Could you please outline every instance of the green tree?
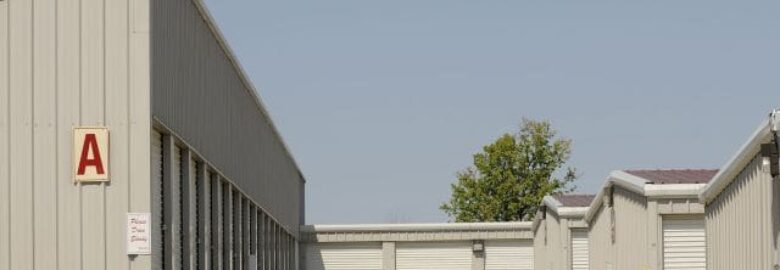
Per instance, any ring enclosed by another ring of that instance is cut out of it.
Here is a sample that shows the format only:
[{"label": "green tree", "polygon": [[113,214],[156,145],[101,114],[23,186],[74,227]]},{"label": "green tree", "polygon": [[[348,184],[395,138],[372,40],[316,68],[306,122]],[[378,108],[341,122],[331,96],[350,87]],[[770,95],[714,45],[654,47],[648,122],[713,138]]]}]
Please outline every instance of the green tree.
[{"label": "green tree", "polygon": [[536,121],[524,119],[518,134],[505,134],[492,143],[483,147],[483,151],[473,155],[473,166],[457,173],[457,183],[451,185],[452,195],[449,202],[439,207],[457,222],[515,221],[532,219],[545,195],[575,190],[568,185],[577,178],[575,168],[566,166],[571,152],[571,141],[557,137],[556,132],[548,121]]}]

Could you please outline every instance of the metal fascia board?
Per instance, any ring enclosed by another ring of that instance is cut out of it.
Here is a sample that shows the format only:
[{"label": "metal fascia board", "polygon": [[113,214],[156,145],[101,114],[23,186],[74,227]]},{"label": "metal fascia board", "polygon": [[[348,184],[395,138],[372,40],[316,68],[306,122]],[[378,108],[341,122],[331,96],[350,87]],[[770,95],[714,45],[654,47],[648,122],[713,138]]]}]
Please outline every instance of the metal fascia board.
[{"label": "metal fascia board", "polygon": [[741,170],[755,155],[759,153],[761,144],[771,140],[773,124],[771,119],[775,116],[777,112],[773,112],[771,117],[764,120],[758,127],[750,137],[746,143],[742,145],[735,155],[726,163],[706,186],[702,189],[698,195],[700,202],[706,204],[712,201],[720,192],[726,188]]}]

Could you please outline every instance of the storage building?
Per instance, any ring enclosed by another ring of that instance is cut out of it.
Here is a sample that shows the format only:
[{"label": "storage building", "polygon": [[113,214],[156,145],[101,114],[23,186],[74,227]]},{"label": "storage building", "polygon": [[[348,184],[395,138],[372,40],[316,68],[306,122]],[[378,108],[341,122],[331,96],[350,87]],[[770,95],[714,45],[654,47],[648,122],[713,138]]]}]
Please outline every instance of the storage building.
[{"label": "storage building", "polygon": [[590,269],[618,270],[623,269],[671,270],[678,269],[706,269],[706,239],[704,235],[704,207],[698,200],[698,192],[715,174],[718,170],[626,170],[612,172],[585,215],[585,219],[589,226],[590,238]]},{"label": "storage building", "polygon": [[364,225],[321,225],[305,226],[303,230],[304,252],[302,253],[305,270],[506,270],[533,270],[534,256],[533,239],[530,222],[502,222],[495,223],[406,224]]},{"label": "storage building", "polygon": [[255,269],[296,269],[299,228],[303,221],[304,179],[243,71],[199,0],[93,0],[71,1],[41,0],[0,0],[0,270],[57,269]]},{"label": "storage building", "polygon": [[774,112],[765,120],[738,151],[722,168],[714,178],[701,192],[700,200],[706,204],[706,221],[708,245],[707,253],[709,269],[779,269],[778,256],[780,241],[780,187],[777,177],[779,173],[778,160],[777,130],[780,123],[778,112]]},{"label": "storage building", "polygon": [[533,225],[534,239],[535,269],[562,270],[589,270],[589,243],[587,225],[583,218],[595,196],[582,194],[559,194],[545,197],[541,208],[534,219]]}]

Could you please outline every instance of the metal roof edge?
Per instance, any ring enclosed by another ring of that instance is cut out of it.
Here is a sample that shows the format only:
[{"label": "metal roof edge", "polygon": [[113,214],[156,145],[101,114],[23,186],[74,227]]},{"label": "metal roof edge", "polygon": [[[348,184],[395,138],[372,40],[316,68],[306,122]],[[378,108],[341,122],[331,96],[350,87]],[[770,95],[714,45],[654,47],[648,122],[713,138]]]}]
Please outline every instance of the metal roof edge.
[{"label": "metal roof edge", "polygon": [[630,191],[644,196],[644,185],[648,182],[646,179],[618,170],[611,172],[604,184],[591,203],[584,215],[583,220],[590,222],[600,208],[603,202],[603,196],[607,189],[615,185],[625,188]]},{"label": "metal roof edge", "polygon": [[204,20],[211,31],[211,32],[226,55],[229,61],[237,72],[239,77],[246,88],[245,88],[253,98],[256,103],[258,109],[268,122],[274,134],[280,141],[284,150],[293,163],[300,176],[302,181],[306,184],[306,178],[284,140],[270,116],[270,114],[265,108],[264,104],[259,96],[256,88],[249,78],[238,59],[224,37],[215,20],[202,0],[191,0],[197,8],[201,16]]},{"label": "metal roof edge", "polygon": [[760,151],[761,144],[771,139],[772,131],[776,130],[775,124],[779,124],[772,120],[778,116],[778,111],[774,110],[766,120],[765,118],[749,138],[719,171],[708,184],[701,189],[698,195],[699,201],[705,204],[709,203],[717,197],[734,179],[741,171]]},{"label": "metal roof edge", "polygon": [[435,231],[479,231],[502,230],[520,230],[531,231],[532,222],[525,221],[523,222],[491,222],[469,223],[428,223],[394,224],[358,224],[336,225],[309,225],[301,226],[301,232],[312,233],[326,233],[349,232],[417,232],[424,231],[428,232]]}]

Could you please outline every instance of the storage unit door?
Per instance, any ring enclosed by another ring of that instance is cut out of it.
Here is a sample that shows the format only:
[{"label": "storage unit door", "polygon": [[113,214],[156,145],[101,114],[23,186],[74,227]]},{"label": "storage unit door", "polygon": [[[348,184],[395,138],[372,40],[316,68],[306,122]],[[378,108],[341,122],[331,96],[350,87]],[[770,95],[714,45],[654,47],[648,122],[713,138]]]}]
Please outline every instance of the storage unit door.
[{"label": "storage unit door", "polygon": [[311,244],[305,245],[305,270],[382,270],[382,250],[381,243],[321,243],[319,244]]},{"label": "storage unit door", "polygon": [[396,243],[396,270],[472,270],[472,242],[430,242],[428,243]]},{"label": "storage unit door", "polygon": [[589,245],[588,232],[580,230],[573,230],[571,236],[571,250],[572,270],[589,270]]},{"label": "storage unit door", "polygon": [[485,270],[533,270],[534,258],[533,244],[532,241],[487,241],[485,244]]},{"label": "storage unit door", "polygon": [[663,254],[664,270],[675,270],[679,269],[692,270],[706,270],[706,245],[705,224],[703,219],[670,219],[663,221]]}]

